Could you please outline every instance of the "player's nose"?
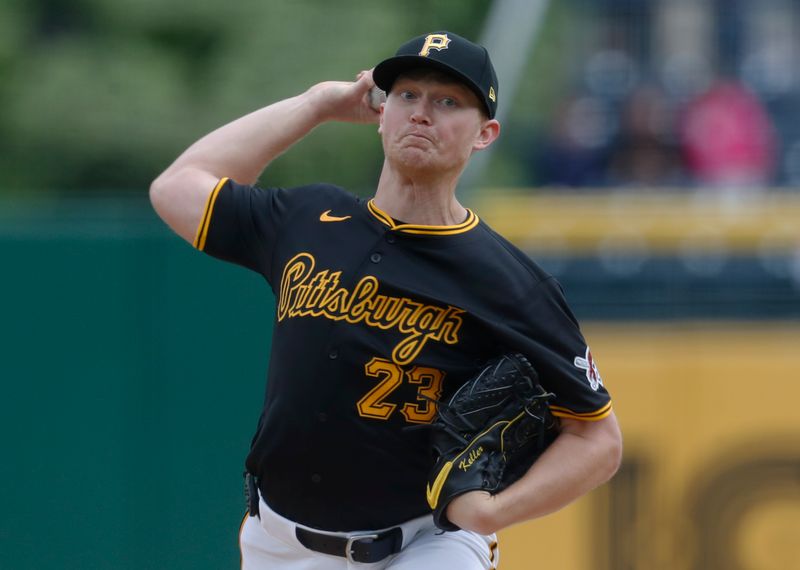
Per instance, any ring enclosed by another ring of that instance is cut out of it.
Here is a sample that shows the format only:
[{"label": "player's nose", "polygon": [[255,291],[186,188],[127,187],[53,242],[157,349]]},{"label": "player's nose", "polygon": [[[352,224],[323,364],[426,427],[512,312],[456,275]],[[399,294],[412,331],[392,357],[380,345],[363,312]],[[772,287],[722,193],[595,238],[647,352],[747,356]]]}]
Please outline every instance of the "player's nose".
[{"label": "player's nose", "polygon": [[430,102],[425,97],[420,97],[413,105],[409,118],[412,123],[417,124],[431,124],[431,110]]}]

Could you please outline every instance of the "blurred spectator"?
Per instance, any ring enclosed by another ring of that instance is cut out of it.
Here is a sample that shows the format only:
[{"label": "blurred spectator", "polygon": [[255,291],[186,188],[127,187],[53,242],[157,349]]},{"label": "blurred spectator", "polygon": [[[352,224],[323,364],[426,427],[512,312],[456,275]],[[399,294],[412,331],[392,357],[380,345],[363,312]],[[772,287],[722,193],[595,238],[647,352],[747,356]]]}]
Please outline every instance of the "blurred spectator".
[{"label": "blurred spectator", "polygon": [[680,126],[680,135],[689,172],[695,182],[703,186],[728,188],[763,187],[771,181],[775,172],[777,143],[773,126],[769,117],[758,98],[740,84],[731,80],[720,80],[687,104]]},{"label": "blurred spectator", "polygon": [[561,186],[574,187],[597,186],[603,183],[608,144],[614,128],[612,115],[606,104],[597,98],[588,96],[575,96],[564,101],[559,105],[549,129],[544,138],[537,144],[532,165],[535,171],[536,183],[543,186]]},{"label": "blurred spectator", "polygon": [[633,92],[625,103],[620,113],[620,129],[611,147],[607,172],[607,183],[614,186],[652,187],[657,186],[678,186],[683,184],[685,179],[680,152],[676,139],[676,131],[672,104],[662,90],[653,85],[642,85]]}]

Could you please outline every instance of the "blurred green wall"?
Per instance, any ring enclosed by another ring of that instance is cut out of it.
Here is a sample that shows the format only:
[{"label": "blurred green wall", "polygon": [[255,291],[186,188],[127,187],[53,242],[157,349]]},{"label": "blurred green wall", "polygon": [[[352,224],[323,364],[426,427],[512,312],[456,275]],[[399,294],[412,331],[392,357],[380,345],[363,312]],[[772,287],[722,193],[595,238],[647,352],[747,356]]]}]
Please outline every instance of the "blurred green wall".
[{"label": "blurred green wall", "polygon": [[143,204],[81,204],[37,209],[30,217],[0,209],[0,261],[2,265],[2,326],[0,330],[0,377],[4,394],[0,416],[3,456],[0,462],[0,567],[4,570],[57,569],[238,568],[237,529],[244,510],[241,488],[241,469],[262,402],[272,314],[272,293],[259,276],[199,254],[160,224]]}]

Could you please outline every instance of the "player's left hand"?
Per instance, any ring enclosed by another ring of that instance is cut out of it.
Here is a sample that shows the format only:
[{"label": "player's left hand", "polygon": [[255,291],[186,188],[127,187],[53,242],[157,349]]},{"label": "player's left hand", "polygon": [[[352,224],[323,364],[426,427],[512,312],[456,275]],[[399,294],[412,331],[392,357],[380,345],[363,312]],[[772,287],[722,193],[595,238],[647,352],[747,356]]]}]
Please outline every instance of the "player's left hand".
[{"label": "player's left hand", "polygon": [[497,505],[495,496],[485,491],[471,491],[454,498],[447,508],[446,515],[448,520],[462,529],[477,532],[485,535],[493,533],[497,530],[495,523],[495,512]]}]

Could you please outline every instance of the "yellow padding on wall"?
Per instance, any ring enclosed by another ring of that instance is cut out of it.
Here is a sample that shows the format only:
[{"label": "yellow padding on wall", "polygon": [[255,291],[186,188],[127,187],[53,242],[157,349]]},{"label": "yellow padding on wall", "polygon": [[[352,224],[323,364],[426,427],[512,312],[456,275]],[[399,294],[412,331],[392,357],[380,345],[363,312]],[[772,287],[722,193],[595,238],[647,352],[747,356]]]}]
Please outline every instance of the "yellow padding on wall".
[{"label": "yellow padding on wall", "polygon": [[796,568],[800,546],[800,481],[796,475],[800,466],[800,378],[797,369],[800,323],[728,321],[722,322],[585,323],[584,330],[605,383],[611,394],[624,439],[624,466],[615,479],[555,514],[500,531],[500,570],[529,570],[533,568],[557,568],[561,570],[617,570],[628,568],[655,570],[681,570],[743,568],[773,569]]},{"label": "yellow padding on wall", "polygon": [[598,248],[644,250],[656,253],[667,253],[698,249],[723,249],[741,253],[788,251],[800,247],[800,196],[795,193],[749,194],[732,195],[726,192],[685,194],[633,194],[629,193],[599,194],[533,194],[529,195],[505,194],[485,189],[475,205],[476,213],[499,232],[524,249],[542,251],[567,251],[575,253],[594,253]]}]

